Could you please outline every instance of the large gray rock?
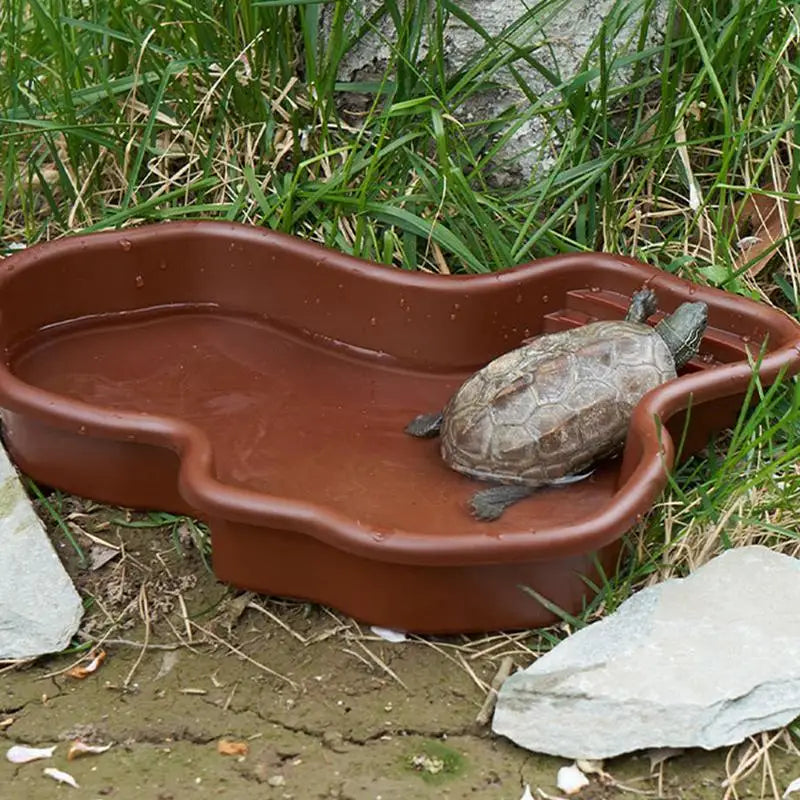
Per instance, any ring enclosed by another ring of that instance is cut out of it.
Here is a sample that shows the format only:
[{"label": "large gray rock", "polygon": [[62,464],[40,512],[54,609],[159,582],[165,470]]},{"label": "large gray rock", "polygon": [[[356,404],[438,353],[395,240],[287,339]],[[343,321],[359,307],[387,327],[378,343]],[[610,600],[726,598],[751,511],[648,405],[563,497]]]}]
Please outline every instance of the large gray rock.
[{"label": "large gray rock", "polygon": [[492,730],[533,751],[571,758],[604,758],[651,747],[694,747],[712,749],[737,743],[757,732],[779,728],[800,714],[800,561],[757,545],[728,550],[683,579],[675,579],[644,589],[622,604],[614,614],[575,633],[526,669],[510,676],[500,689]]},{"label": "large gray rock", "polygon": [[[495,39],[494,55],[525,51],[548,70],[566,82],[581,72],[583,61],[591,49],[590,66],[599,66],[593,43],[606,23],[607,59],[609,63],[637,49],[637,33],[647,4],[644,0],[622,3],[617,0],[553,0],[547,3],[530,3],[525,0],[459,0],[458,6]],[[464,121],[491,120],[515,103],[524,119],[501,150],[502,166],[499,182],[514,183],[544,174],[555,162],[560,139],[549,123],[553,113],[544,114],[545,109],[560,101],[559,89],[525,58],[511,57],[511,64],[533,97],[542,102],[542,108],[526,115],[530,102],[509,69],[503,66],[490,73],[481,71],[481,78],[494,84],[490,90],[472,95],[462,107],[449,110]],[[391,61],[397,35],[387,13],[371,31],[346,53],[340,64],[339,78],[344,81],[366,81],[380,78]],[[450,75],[466,66],[485,45],[484,39],[468,24],[451,15],[445,27],[444,42],[447,70]],[[650,27],[645,47],[663,39],[663,28],[666,18],[666,1],[658,0],[648,14]],[[354,3],[358,24],[376,12],[381,0],[360,0]],[[630,68],[611,67],[611,85],[624,85],[630,74]],[[424,58],[428,49],[427,31],[423,33],[418,59]],[[570,128],[568,120],[563,118],[562,129]]]},{"label": "large gray rock", "polygon": [[80,598],[54,550],[41,521],[35,512],[4,449],[0,445],[0,659],[21,659],[58,651],[67,646],[78,628],[83,612]]}]

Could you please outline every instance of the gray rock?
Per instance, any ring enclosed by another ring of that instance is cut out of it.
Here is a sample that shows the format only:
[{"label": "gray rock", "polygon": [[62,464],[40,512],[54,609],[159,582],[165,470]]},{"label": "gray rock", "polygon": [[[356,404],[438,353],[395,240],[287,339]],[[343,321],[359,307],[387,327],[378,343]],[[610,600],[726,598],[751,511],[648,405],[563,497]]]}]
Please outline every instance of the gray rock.
[{"label": "gray rock", "polygon": [[55,551],[39,518],[36,514],[4,449],[0,445],[0,659],[21,659],[58,651],[67,646],[78,628],[83,612],[81,600]]},{"label": "gray rock", "polygon": [[[614,33],[607,36],[609,59],[635,51],[645,1],[638,0],[621,7],[618,0],[559,0],[539,5],[533,14],[528,0],[462,0],[457,4],[493,37],[498,37],[497,53],[510,52],[510,45],[526,50],[547,69],[567,81],[582,71],[582,63],[606,21]],[[542,108],[528,114],[501,149],[502,168],[495,181],[511,184],[544,174],[556,162],[559,140],[543,111],[561,100],[558,89],[524,58],[514,58],[511,64]],[[376,27],[349,50],[341,60],[338,76],[341,81],[368,81],[380,78],[391,60],[396,34],[388,15],[384,15]],[[524,115],[531,105],[509,69],[502,66],[492,74],[481,76],[494,84],[490,90],[472,95],[461,107],[450,111],[462,121],[491,120],[515,103]],[[444,41],[447,71],[451,75],[466,65],[485,45],[483,38],[464,22],[452,15],[445,26]],[[649,14],[650,28],[646,46],[662,40],[666,14],[666,2],[659,0]],[[380,0],[359,0],[357,24],[362,22],[379,8]],[[614,68],[610,81],[612,85],[623,86],[631,74],[628,68]],[[427,37],[424,31],[418,57],[421,61],[428,52]],[[328,30],[331,11],[324,15],[323,33]],[[569,122],[564,118],[562,128],[569,129]],[[591,66],[598,60],[590,57]]]},{"label": "gray rock", "polygon": [[493,720],[493,731],[532,751],[571,758],[606,758],[645,748],[666,747],[697,747],[709,750],[738,743],[754,733],[782,727],[800,714],[800,561],[757,545],[728,550],[685,578],[669,580],[638,592],[610,616],[575,633],[526,669],[509,677],[500,690]]}]

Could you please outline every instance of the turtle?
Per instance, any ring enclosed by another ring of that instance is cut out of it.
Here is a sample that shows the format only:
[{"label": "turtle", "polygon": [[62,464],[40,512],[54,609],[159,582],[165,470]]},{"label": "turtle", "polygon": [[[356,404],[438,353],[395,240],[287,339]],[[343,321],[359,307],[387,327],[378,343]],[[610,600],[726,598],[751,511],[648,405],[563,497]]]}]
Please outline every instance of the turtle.
[{"label": "turtle", "polygon": [[631,414],[641,398],[654,387],[677,377],[677,371],[696,354],[707,325],[708,306],[703,302],[685,302],[653,327],[646,322],[658,307],[655,291],[645,287],[632,295],[624,320],[598,320],[573,329],[538,335],[488,363],[462,383],[441,410],[417,415],[405,427],[406,434],[421,438],[440,436],[440,456],[449,467],[472,478],[495,484],[474,494],[470,502],[473,517],[485,521],[497,520],[509,506],[527,497],[542,486],[578,482],[593,473],[596,461],[615,454],[623,447]]}]

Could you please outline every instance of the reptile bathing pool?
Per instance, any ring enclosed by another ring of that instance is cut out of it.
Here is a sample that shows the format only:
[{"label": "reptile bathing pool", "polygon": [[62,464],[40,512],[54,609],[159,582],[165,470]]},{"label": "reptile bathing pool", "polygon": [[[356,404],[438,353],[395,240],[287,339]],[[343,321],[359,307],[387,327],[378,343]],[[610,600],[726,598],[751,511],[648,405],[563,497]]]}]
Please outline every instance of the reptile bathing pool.
[{"label": "reptile bathing pool", "polygon": [[[173,222],[65,238],[14,254],[0,266],[0,339],[6,356],[0,368],[0,401],[6,445],[19,468],[37,481],[86,497],[119,505],[192,514],[210,524],[214,571],[222,581],[263,593],[323,602],[366,623],[425,633],[475,632],[550,624],[556,617],[523,587],[529,587],[572,614],[593,595],[588,582],[599,582],[596,563],[613,572],[622,536],[658,499],[685,427],[684,456],[703,448],[710,435],[734,423],[753,372],[746,353],[765,353],[759,369],[763,383],[800,366],[800,328],[783,313],[721,291],[701,288],[626,258],[601,254],[566,254],[486,275],[448,276],[414,273],[362,261],[293,237],[250,226],[217,222]],[[624,452],[581,482],[540,490],[491,523],[471,518],[467,502],[478,485],[442,463],[437,439],[420,441],[404,434],[403,427],[416,414],[440,407],[467,375],[529,336],[604,318],[623,318],[631,294],[645,284],[656,290],[662,313],[687,300],[705,300],[710,320],[699,353],[675,380],[646,394],[634,412]]]}]

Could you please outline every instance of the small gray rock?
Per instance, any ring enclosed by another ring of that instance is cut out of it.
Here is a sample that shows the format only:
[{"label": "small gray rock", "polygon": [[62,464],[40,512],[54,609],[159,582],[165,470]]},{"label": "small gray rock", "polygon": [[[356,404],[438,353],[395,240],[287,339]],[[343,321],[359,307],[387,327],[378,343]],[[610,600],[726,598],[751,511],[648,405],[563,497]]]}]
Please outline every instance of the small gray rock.
[{"label": "small gray rock", "polygon": [[641,749],[661,747],[697,747],[709,750],[738,743],[750,735],[786,725],[800,713],[800,561],[757,545],[728,550],[683,579],[673,579],[640,591],[606,618],[575,633],[524,670],[510,676],[500,689],[492,730],[531,751],[571,758],[606,758]]},{"label": "small gray rock", "polygon": [[22,659],[59,651],[68,645],[79,625],[83,612],[81,600],[55,551],[39,518],[36,514],[4,449],[0,445],[0,659]]}]

